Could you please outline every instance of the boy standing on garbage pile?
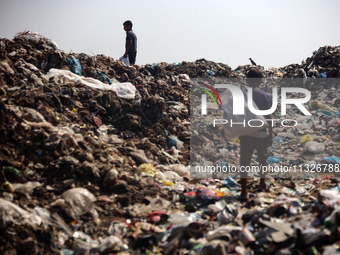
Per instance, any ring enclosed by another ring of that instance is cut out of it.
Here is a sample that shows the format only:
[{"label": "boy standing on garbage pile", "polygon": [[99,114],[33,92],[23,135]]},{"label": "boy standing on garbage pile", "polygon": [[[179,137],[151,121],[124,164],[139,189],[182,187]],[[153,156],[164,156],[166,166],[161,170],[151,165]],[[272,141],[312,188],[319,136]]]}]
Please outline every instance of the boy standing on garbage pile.
[{"label": "boy standing on garbage pile", "polygon": [[[239,137],[240,143],[240,166],[250,166],[252,155],[255,148],[257,155],[257,160],[261,166],[267,164],[268,152],[268,148],[272,143],[272,127],[273,126],[269,125],[268,130],[265,128],[256,132],[252,134]],[[272,104],[272,100],[271,96],[260,89],[260,85],[262,84],[263,80],[263,75],[261,71],[256,68],[252,68],[246,73],[247,81],[248,85],[253,88],[253,100],[259,109],[260,110],[266,110],[270,109]],[[247,172],[241,172],[241,199],[245,201],[248,197],[247,190]],[[260,181],[258,190],[262,192],[265,188],[265,175],[260,171]],[[270,115],[266,116],[263,116],[267,119],[271,119]]]},{"label": "boy standing on garbage pile", "polygon": [[135,34],[132,29],[133,24],[132,23],[130,20],[128,20],[123,23],[124,30],[126,31],[126,35],[125,52],[123,56],[125,58],[129,57],[129,61],[131,65],[134,64],[135,64],[137,51],[137,38]]}]

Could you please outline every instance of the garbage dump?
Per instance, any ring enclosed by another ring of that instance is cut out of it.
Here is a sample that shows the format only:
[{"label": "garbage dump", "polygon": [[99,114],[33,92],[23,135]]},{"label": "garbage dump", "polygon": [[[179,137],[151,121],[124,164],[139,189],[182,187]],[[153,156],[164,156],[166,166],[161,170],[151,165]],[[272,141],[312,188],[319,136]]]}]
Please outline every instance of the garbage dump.
[{"label": "garbage dump", "polygon": [[[284,77],[306,79],[303,85],[313,93],[307,108],[313,115],[305,117],[293,109],[288,109],[289,116],[299,121],[295,127],[274,126],[273,142],[268,160],[269,164],[282,167],[294,165],[302,169],[309,168],[300,179],[281,174],[271,175],[266,179],[266,190],[257,193],[258,176],[252,176],[248,181],[248,189],[253,192],[248,201],[239,201],[240,179],[226,174],[200,179],[190,175],[190,99],[190,90],[193,78],[244,78],[249,65],[240,66],[233,71],[228,65],[201,59],[194,62],[164,63],[127,66],[120,61],[104,55],[89,56],[83,53],[67,53],[59,49],[57,43],[39,34],[26,31],[18,33],[13,40],[0,38],[0,254],[7,254],[335,254],[339,253],[340,199],[340,125],[340,88],[334,83],[325,82],[324,86],[309,80],[325,80],[340,77],[340,46],[322,46],[301,63],[278,68],[262,69],[267,80]],[[239,161],[239,139],[226,139],[226,146],[220,147],[217,131],[198,138],[213,149],[209,155],[209,160],[220,165],[237,165]],[[275,118],[281,120],[280,112],[275,112]],[[325,168],[327,173],[317,175]]]}]

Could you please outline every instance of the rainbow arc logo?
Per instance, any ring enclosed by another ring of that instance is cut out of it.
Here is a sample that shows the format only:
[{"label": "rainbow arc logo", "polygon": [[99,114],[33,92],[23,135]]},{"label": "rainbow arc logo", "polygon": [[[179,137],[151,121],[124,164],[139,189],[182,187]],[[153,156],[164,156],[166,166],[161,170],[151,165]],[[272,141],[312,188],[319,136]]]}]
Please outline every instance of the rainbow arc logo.
[{"label": "rainbow arc logo", "polygon": [[[202,115],[206,115],[207,113],[207,101],[206,94],[202,94],[201,96],[202,104]],[[203,85],[212,91],[217,97],[221,106],[222,106],[222,102],[220,97],[216,90],[211,86],[205,83],[203,83]],[[212,98],[215,105],[217,106],[217,103],[213,95],[210,91],[205,88],[198,88],[205,92]]]}]

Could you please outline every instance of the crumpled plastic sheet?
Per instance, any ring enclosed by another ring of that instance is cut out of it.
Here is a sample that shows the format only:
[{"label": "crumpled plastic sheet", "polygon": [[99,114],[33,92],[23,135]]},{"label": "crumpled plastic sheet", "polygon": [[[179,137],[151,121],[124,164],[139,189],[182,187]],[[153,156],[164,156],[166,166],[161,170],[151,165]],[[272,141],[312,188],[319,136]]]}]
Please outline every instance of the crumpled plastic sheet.
[{"label": "crumpled plastic sheet", "polygon": [[114,92],[120,97],[126,99],[134,99],[136,94],[136,89],[130,82],[116,83],[112,83],[112,85],[105,84],[98,80],[90,77],[85,77],[77,75],[68,70],[63,70],[52,68],[51,68],[45,77],[47,80],[51,77],[62,77],[69,81],[72,81],[83,85],[102,90],[109,90]]},{"label": "crumpled plastic sheet", "polygon": [[305,151],[309,151],[308,152],[317,154],[318,153],[324,152],[326,148],[325,144],[316,142],[314,141],[310,141],[305,143]]},{"label": "crumpled plastic sheet", "polygon": [[32,192],[35,188],[43,185],[42,183],[35,181],[35,182],[17,183],[12,183],[12,186],[15,192],[21,193],[24,194],[31,194]]},{"label": "crumpled plastic sheet", "polygon": [[88,212],[90,212],[94,218],[98,218],[98,214],[94,207],[94,202],[96,201],[96,197],[90,192],[87,189],[83,188],[74,188],[68,190],[62,194],[63,199],[59,199],[52,203],[51,206],[53,206],[57,205],[63,207],[63,208],[69,216],[70,217],[75,220],[77,219],[82,215]]},{"label": "crumpled plastic sheet", "polygon": [[23,209],[20,207],[9,201],[0,198],[0,228],[6,227],[8,224],[13,223],[19,225],[24,224],[28,224],[32,226],[35,225],[40,225],[44,220],[33,211],[32,213]]}]

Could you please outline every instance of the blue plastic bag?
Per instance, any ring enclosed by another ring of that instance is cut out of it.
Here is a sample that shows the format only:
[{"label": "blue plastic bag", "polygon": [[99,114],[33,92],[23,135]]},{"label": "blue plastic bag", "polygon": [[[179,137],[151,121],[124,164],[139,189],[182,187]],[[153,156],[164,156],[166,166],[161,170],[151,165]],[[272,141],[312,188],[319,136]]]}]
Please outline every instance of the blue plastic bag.
[{"label": "blue plastic bag", "polygon": [[170,136],[167,141],[170,148],[174,146],[175,147],[178,149],[182,149],[183,147],[183,142],[179,140],[176,136]]},{"label": "blue plastic bag", "polygon": [[320,73],[319,76],[321,78],[327,78],[327,74],[325,73]]},{"label": "blue plastic bag", "polygon": [[270,164],[275,163],[279,163],[281,160],[280,159],[275,157],[276,156],[270,156],[268,159],[268,161]]},{"label": "blue plastic bag", "polygon": [[326,157],[322,159],[330,161],[340,164],[340,157],[337,158],[333,157]]},{"label": "blue plastic bag", "polygon": [[228,176],[227,179],[226,179],[223,181],[225,185],[229,188],[233,188],[234,187],[239,186],[239,185],[232,177]]},{"label": "blue plastic bag", "polygon": [[100,75],[100,80],[103,82],[107,81],[111,86],[112,83],[111,79],[109,79],[106,75],[101,72],[97,70],[97,74]]},{"label": "blue plastic bag", "polygon": [[70,63],[71,64],[71,68],[72,72],[78,75],[81,75],[82,68],[78,59],[74,59],[68,58],[67,59]]}]

